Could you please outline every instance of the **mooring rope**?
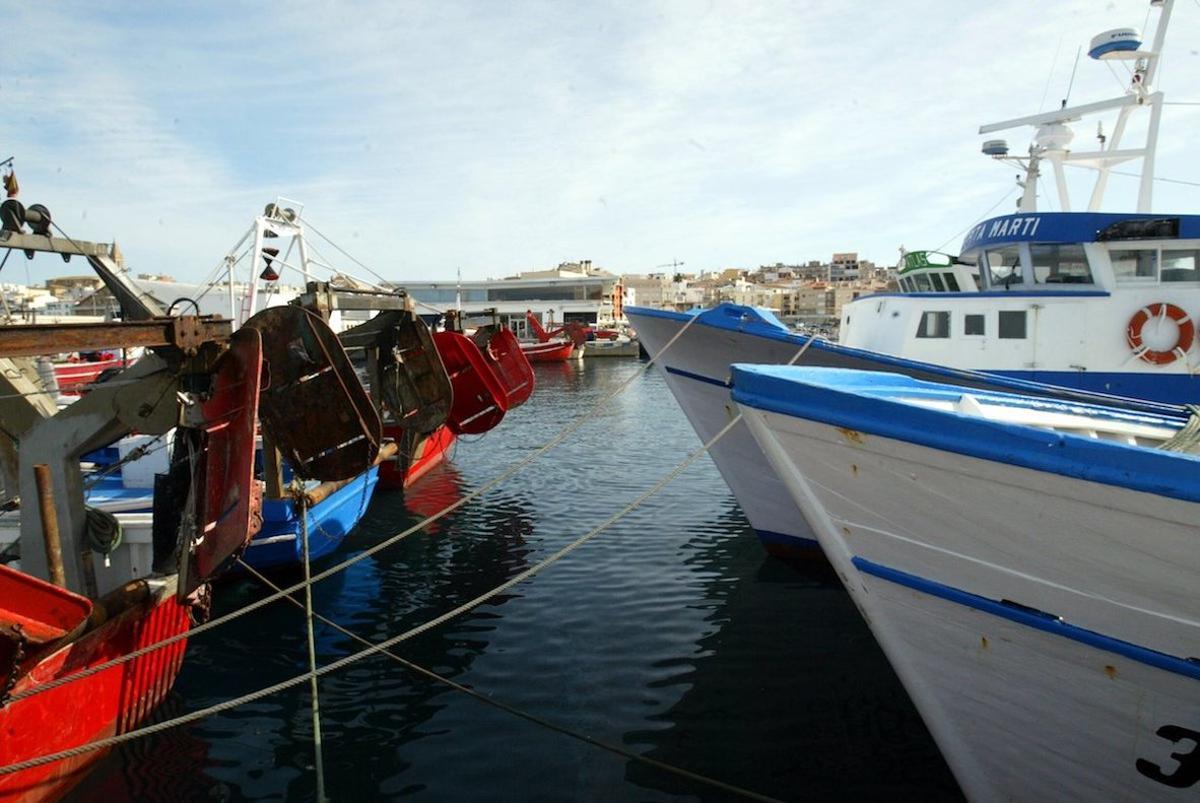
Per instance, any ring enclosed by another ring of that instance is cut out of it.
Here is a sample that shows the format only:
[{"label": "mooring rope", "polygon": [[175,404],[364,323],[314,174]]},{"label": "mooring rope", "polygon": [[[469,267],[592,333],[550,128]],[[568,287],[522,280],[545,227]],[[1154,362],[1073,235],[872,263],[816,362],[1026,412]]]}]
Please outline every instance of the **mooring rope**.
[{"label": "mooring rope", "polygon": [[[311,657],[310,671],[287,680],[176,718],[58,752],[0,767],[0,775],[6,775],[116,745],[160,732],[250,703],[310,680],[315,685],[318,678],[355,663],[423,633],[483,604],[552,565],[579,548],[661,490],[686,470],[696,459],[705,454],[743,419],[740,411],[712,437],[648,490],[594,528],[544,559],[492,589],[416,627],[317,669],[315,663],[315,652]],[[381,544],[355,557],[289,588],[277,590],[265,599],[196,628],[192,633],[239,617],[268,603],[289,596],[301,587],[310,593],[312,584],[378,550]],[[87,676],[148,653],[186,637],[189,633],[183,633],[108,662],[11,697],[10,703]],[[581,426],[599,407],[621,392],[667,350],[698,317],[694,315],[649,362],[579,419],[566,427],[558,436],[530,457],[543,453]],[[423,521],[434,522],[478,494],[478,490]],[[795,364],[818,337],[810,336],[787,364]],[[415,530],[410,529],[388,541],[392,543]],[[772,799],[747,792],[757,799]]]},{"label": "mooring rope", "polygon": [[[755,800],[777,802],[777,799],[674,765],[666,763],[595,738],[493,698],[415,663],[390,650],[382,650],[381,654],[392,659],[411,672],[447,686],[480,702],[544,728],[622,757],[692,781]],[[372,642],[329,618],[314,612],[312,617],[365,646],[372,646]],[[273,591],[281,591],[280,587],[264,575],[239,559],[240,565],[250,574]],[[290,595],[284,598],[297,607],[305,608],[301,602]]]},{"label": "mooring rope", "polygon": [[316,798],[319,803],[324,803],[327,799],[325,792],[322,735],[321,728],[314,627],[314,612],[312,596],[311,570],[307,499],[302,484],[292,496],[299,515],[303,562],[305,599],[303,607],[305,613],[307,644],[310,674],[311,715],[313,730],[314,756],[316,779]]},{"label": "mooring rope", "polygon": [[[487,602],[547,568],[578,549],[674,480],[704,454],[742,419],[740,414],[729,422],[709,441],[693,451],[678,465],[650,488],[599,525],[537,563],[490,590],[416,627],[321,667],[253,692],[187,714],[114,736],[86,743],[75,747],[0,767],[0,775],[10,774],[151,735],[250,703],[341,669],[419,635]],[[303,583],[271,594],[271,599],[280,599],[303,587]],[[71,676],[76,679],[83,673]]]},{"label": "mooring rope", "polygon": [[[589,410],[565,427],[549,441],[496,477],[439,511],[421,520],[414,525],[346,560],[312,576],[308,583],[316,583],[336,574],[419,531],[505,482],[539,457],[555,447],[590,420],[660,359],[691,326],[699,316],[692,316],[658,352],[614,390],[594,404]],[[278,592],[183,632],[67,676],[53,680],[10,696],[10,702],[17,702],[130,661],[185,639],[208,631],[248,614],[304,587],[305,580]]]}]

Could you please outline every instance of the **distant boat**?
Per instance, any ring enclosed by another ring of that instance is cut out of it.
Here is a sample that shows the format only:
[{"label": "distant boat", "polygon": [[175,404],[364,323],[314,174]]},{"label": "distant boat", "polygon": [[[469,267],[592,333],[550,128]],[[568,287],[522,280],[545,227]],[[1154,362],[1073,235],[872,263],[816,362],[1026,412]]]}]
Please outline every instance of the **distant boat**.
[{"label": "distant boat", "polygon": [[576,347],[575,343],[570,340],[555,340],[537,343],[524,342],[520,344],[521,350],[529,362],[559,362],[568,360],[572,357]]},{"label": "distant boat", "polygon": [[585,342],[581,348],[583,359],[599,357],[637,357],[640,353],[640,345],[637,338],[624,335],[619,335],[613,338],[607,339],[598,338]]},{"label": "distant boat", "polygon": [[1198,418],[979,391],[884,373],[802,367],[734,365],[732,398],[915,702],[966,795],[973,800],[1195,800],[1200,787],[1200,678],[1200,468]]}]

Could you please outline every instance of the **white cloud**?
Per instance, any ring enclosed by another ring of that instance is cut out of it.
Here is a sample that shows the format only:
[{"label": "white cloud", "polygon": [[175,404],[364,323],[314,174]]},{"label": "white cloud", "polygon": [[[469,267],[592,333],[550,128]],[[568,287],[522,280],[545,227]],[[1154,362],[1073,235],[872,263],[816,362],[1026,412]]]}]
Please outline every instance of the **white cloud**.
[{"label": "white cloud", "polygon": [[[983,5],[920,0],[902,3],[656,2],[652,3],[291,3],[284,6],[96,9],[78,2],[17,10],[12,29],[23,31],[0,52],[0,88],[10,112],[0,132],[17,159],[26,201],[47,201],[73,235],[96,239],[117,237],[134,266],[198,279],[275,194],[301,199],[311,220],[360,258],[398,279],[496,275],[582,257],[622,271],[643,271],[676,257],[700,268],[825,257],[834,250],[858,250],[870,259],[892,260],[897,245],[934,246],[964,227],[1011,188],[1011,173],[978,155],[978,124],[1055,106],[1064,92],[1077,45],[1104,28],[1141,23],[1144,4],[1120,0],[1099,11],[1084,0],[1035,5],[1012,0]],[[1176,100],[1196,100],[1200,60],[1184,40],[1200,13],[1180,3],[1169,42],[1163,84]],[[1182,144],[1198,110],[1172,106],[1165,120],[1159,174],[1199,180]],[[1116,87],[1104,66],[1082,59],[1071,99],[1111,95]],[[1195,188],[1163,185],[1159,198],[1186,211],[1195,203]],[[1020,150],[1029,131],[1014,131],[1009,140]]]}]

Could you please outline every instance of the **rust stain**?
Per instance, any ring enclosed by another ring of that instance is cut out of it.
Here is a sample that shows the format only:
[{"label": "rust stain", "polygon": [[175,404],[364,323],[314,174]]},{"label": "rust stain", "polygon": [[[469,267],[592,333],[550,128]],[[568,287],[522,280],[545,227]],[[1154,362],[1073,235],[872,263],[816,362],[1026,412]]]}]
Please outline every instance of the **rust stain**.
[{"label": "rust stain", "polygon": [[986,637],[981,637],[981,648],[985,650],[989,648],[989,643]]},{"label": "rust stain", "polygon": [[851,468],[852,474],[855,477],[859,476],[858,475],[858,468],[856,464],[851,464]]},{"label": "rust stain", "polygon": [[851,535],[851,530],[847,527],[843,526],[841,529],[844,535],[848,537]]},{"label": "rust stain", "polygon": [[1116,679],[1117,675],[1117,670],[1115,666],[1111,665],[1105,665],[1104,670],[1105,674],[1111,679]]},{"label": "rust stain", "polygon": [[864,441],[862,434],[855,430],[838,426],[838,430],[846,440],[856,444],[862,444]]}]

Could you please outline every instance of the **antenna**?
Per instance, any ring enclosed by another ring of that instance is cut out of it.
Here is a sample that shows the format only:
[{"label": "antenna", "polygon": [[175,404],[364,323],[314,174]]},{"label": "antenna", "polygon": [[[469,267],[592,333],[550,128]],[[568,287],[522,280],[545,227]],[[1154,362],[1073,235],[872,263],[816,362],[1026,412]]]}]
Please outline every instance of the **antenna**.
[{"label": "antenna", "polygon": [[1068,104],[1069,99],[1073,86],[1082,50],[1081,45],[1077,49],[1076,58],[1073,67],[1066,94],[1062,101],[1060,108],[1066,108]]}]

